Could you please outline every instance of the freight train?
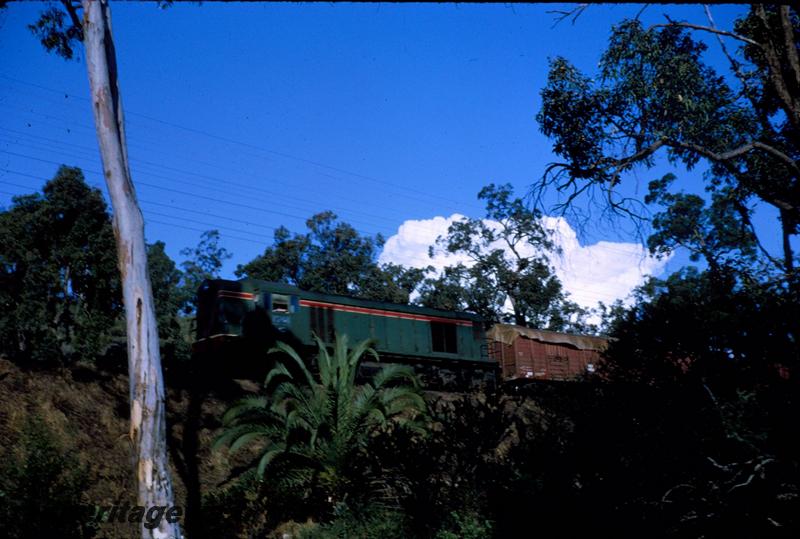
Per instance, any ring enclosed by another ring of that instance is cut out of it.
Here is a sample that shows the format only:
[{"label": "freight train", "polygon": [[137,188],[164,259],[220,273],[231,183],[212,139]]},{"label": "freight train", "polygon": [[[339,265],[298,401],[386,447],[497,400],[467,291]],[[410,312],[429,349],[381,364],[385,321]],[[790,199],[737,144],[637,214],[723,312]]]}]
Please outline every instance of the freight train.
[{"label": "freight train", "polygon": [[[245,367],[253,367],[252,359],[279,341],[287,342],[306,357],[313,357],[316,349],[314,335],[331,344],[336,334],[345,334],[354,342],[370,338],[382,361],[411,364],[429,387],[453,388],[497,385],[500,380],[570,380],[594,371],[607,340],[596,337],[570,335],[494,323],[487,336],[488,325],[479,316],[464,312],[453,312],[305,291],[291,285],[250,279],[236,280],[206,280],[198,290],[196,354],[207,357],[218,367],[220,356],[231,362],[239,361]],[[365,362],[365,372],[379,368],[376,364]]]}]

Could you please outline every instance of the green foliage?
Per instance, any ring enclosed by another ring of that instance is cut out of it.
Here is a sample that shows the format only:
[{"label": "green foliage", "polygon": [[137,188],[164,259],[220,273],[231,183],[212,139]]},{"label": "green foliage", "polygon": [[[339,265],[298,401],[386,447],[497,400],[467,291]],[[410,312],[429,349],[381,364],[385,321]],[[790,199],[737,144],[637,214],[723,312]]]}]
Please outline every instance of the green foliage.
[{"label": "green foliage", "polygon": [[738,286],[734,271],[711,273],[688,269],[673,275],[664,281],[654,280],[642,291],[639,301],[617,323],[614,341],[610,344],[604,369],[608,377],[614,380],[653,384],[682,384],[690,381],[719,382],[721,387],[752,387],[757,384],[774,382],[783,367],[794,370],[799,366],[800,346],[794,336],[800,310],[790,291],[754,283],[747,287]]},{"label": "green foliage", "polygon": [[234,451],[257,442],[258,456],[253,463],[259,476],[266,475],[270,481],[283,483],[287,489],[303,492],[312,513],[325,515],[338,503],[350,498],[367,495],[370,489],[368,478],[372,475],[364,451],[374,436],[393,427],[416,432],[423,431],[419,421],[426,408],[419,390],[419,384],[410,367],[393,364],[386,365],[369,381],[360,386],[356,382],[358,367],[365,353],[377,359],[377,354],[365,340],[349,350],[346,336],[338,336],[331,355],[322,340],[317,339],[319,349],[317,360],[319,379],[315,378],[295,350],[281,342],[272,352],[282,352],[287,363],[278,362],[268,375],[265,384],[269,395],[248,398],[231,407],[224,416],[226,430],[216,443],[217,447],[225,445]]},{"label": "green foliage", "polygon": [[[796,337],[800,311],[792,290],[774,283],[739,282],[739,272],[724,265],[712,271],[684,270],[664,280],[652,280],[639,293],[638,303],[618,316],[611,343],[598,373],[611,385],[599,394],[593,405],[602,419],[591,412],[582,417],[579,435],[594,439],[620,439],[617,449],[629,455],[622,464],[614,465],[615,453],[601,455],[585,464],[587,474],[620,484],[616,490],[594,485],[602,494],[595,497],[627,505],[626,514],[637,515],[639,529],[650,529],[655,523],[679,537],[716,536],[732,529],[747,536],[773,536],[776,527],[797,530],[799,476],[797,453],[797,373],[800,350]],[[607,526],[618,526],[623,515],[607,519]],[[575,439],[576,444],[592,445],[590,439]],[[624,410],[629,402],[636,402],[636,410]]]},{"label": "green foliage", "polygon": [[[420,288],[420,296],[418,302],[426,307],[450,311],[459,311],[468,310],[486,318],[486,314],[495,315],[494,311],[488,308],[499,300],[491,290],[479,289],[475,287],[463,288],[463,283],[469,282],[470,274],[469,269],[461,263],[456,265],[445,267],[439,276],[425,279]],[[492,293],[489,297],[484,297],[486,292]]]},{"label": "green foliage", "polygon": [[184,330],[181,324],[180,315],[185,302],[185,294],[182,287],[183,279],[183,274],[176,266],[174,261],[166,254],[164,242],[158,241],[147,246],[147,256],[149,272],[153,292],[159,335],[159,339],[163,358],[168,361],[178,358],[186,358],[189,354],[189,346],[184,336]]},{"label": "green foliage", "polygon": [[446,527],[438,531],[435,536],[435,539],[483,539],[491,536],[492,530],[492,525],[490,521],[483,519],[478,515],[455,511],[450,514]]},{"label": "green foliage", "polygon": [[[57,7],[50,7],[42,12],[38,20],[33,24],[28,25],[28,29],[38,38],[47,52],[54,52],[65,59],[69,60],[73,58],[75,43],[83,40],[83,32],[81,24],[74,14],[74,7],[70,12],[66,13]],[[68,24],[65,20],[68,13],[72,16]]]},{"label": "green foliage", "polygon": [[730,188],[719,190],[711,195],[711,203],[709,207],[701,196],[681,192],[672,194],[668,190],[668,186],[674,179],[674,175],[668,174],[664,178],[650,183],[650,193],[644,200],[649,203],[658,203],[667,208],[653,217],[654,233],[647,239],[651,252],[665,254],[680,246],[689,249],[691,260],[696,261],[702,256],[712,271],[718,271],[722,265],[735,265],[745,270],[755,261],[757,255],[754,235],[746,228],[742,227],[739,212],[742,208],[734,201],[735,197]]},{"label": "green foliage", "polygon": [[344,507],[337,510],[332,521],[326,524],[308,526],[301,530],[298,536],[301,539],[404,539],[408,537],[408,533],[405,527],[405,517],[400,513],[393,511],[389,511],[379,506],[368,505],[357,510]]},{"label": "green foliage", "polygon": [[[496,222],[498,226],[492,226],[482,219],[463,219],[450,225],[447,236],[437,238],[436,246],[449,253],[465,255],[470,261],[470,265],[460,264],[447,268],[439,277],[426,280],[421,290],[420,302],[425,306],[453,310],[470,310],[492,321],[508,321],[521,325],[557,330],[582,329],[581,320],[583,313],[577,305],[568,301],[560,283],[549,263],[547,253],[557,252],[551,232],[542,225],[542,214],[526,207],[521,198],[514,198],[511,185],[496,186],[492,184],[481,190],[478,197],[486,202],[486,219]],[[513,316],[505,314],[505,305],[508,300],[513,308]]]},{"label": "green foliage", "polygon": [[189,258],[181,263],[183,270],[183,280],[182,291],[183,310],[185,314],[192,314],[196,309],[196,293],[201,283],[207,279],[214,279],[219,277],[219,273],[225,261],[232,257],[231,253],[219,245],[220,236],[218,230],[210,230],[202,233],[200,241],[196,247],[183,249],[180,254]]},{"label": "green foliage", "polygon": [[237,276],[291,284],[305,290],[360,297],[368,299],[398,303],[408,303],[410,294],[423,278],[424,270],[408,269],[393,264],[379,265],[375,262],[378,250],[383,244],[383,238],[379,235],[374,238],[361,236],[353,227],[346,223],[338,222],[335,214],[329,211],[315,214],[306,223],[309,233],[292,235],[284,226],[275,231],[274,244],[267,248],[263,254],[236,270]]},{"label": "green foliage", "polygon": [[204,494],[202,502],[202,523],[201,528],[205,536],[221,539],[237,539],[246,533],[253,534],[263,532],[268,518],[275,508],[273,498],[264,492],[264,485],[259,482],[253,474],[247,474],[232,485],[226,488],[220,488]]},{"label": "green foliage", "polygon": [[95,532],[92,521],[94,508],[86,504],[84,493],[88,486],[87,472],[72,453],[66,451],[59,445],[51,432],[40,419],[36,418],[24,426],[18,446],[3,460],[0,476],[0,527],[5,537],[12,539],[37,539],[43,537],[56,537],[68,539],[79,539],[93,537]]},{"label": "green foliage", "polygon": [[357,290],[360,297],[371,300],[401,304],[409,303],[411,294],[423,280],[428,269],[408,268],[401,265],[390,263],[386,263],[381,265],[373,264],[365,276],[358,285]]},{"label": "green foliage", "polygon": [[514,463],[505,458],[505,453],[517,435],[532,430],[527,412],[513,406],[513,402],[498,392],[489,394],[468,394],[456,399],[442,399],[431,404],[431,421],[427,437],[378,436],[370,447],[370,453],[387,472],[387,488],[394,493],[396,503],[408,517],[408,537],[433,537],[440,533],[465,533],[483,526],[486,520],[494,520],[495,505],[501,506],[509,503],[501,487],[514,477],[512,469]]},{"label": "green foliage", "polygon": [[[546,502],[548,490],[567,508],[583,507],[583,518],[593,522],[593,532],[603,535],[659,533],[680,538],[723,535],[787,537],[797,533],[798,523],[797,372],[800,355],[800,287],[792,244],[800,213],[800,137],[800,87],[797,55],[800,21],[793,7],[755,5],[735,23],[733,42],[739,51],[723,50],[731,69],[726,78],[704,62],[705,45],[689,32],[703,32],[712,38],[716,29],[672,21],[646,29],[636,20],[615,26],[595,79],[582,74],[564,59],[553,60],[538,120],[564,162],[550,166],[537,188],[553,187],[567,194],[567,208],[583,194],[601,194],[607,209],[640,218],[641,201],[623,198],[616,186],[632,177],[636,168],[651,169],[662,154],[672,166],[706,166],[704,191],[688,193],[677,188],[673,173],[651,182],[644,203],[657,206],[648,243],[651,252],[664,255],[679,247],[688,249],[693,260],[704,260],[708,269],[686,268],[663,280],[652,279],[639,290],[633,308],[612,307],[606,322],[614,337],[598,372],[606,382],[593,390],[594,396],[576,408],[560,407],[570,427],[549,450],[552,473],[530,466],[521,473],[532,480],[534,497],[557,520],[564,516]],[[774,256],[763,247],[752,219],[754,212],[766,205],[780,216],[784,256]]]},{"label": "green foliage", "polygon": [[[623,196],[615,187],[638,167],[648,169],[655,165],[661,151],[669,163],[690,169],[702,162],[708,165],[704,197],[711,200],[710,206],[703,205],[701,195],[670,192],[672,177],[651,182],[651,193],[646,202],[664,207],[653,222],[655,233],[648,242],[653,252],[667,252],[681,245],[714,264],[723,263],[725,258],[737,260],[741,272],[755,260],[795,281],[794,257],[788,237],[796,234],[800,207],[800,148],[797,135],[800,128],[800,107],[796,52],[800,23],[794,8],[753,5],[748,15],[735,23],[740,56],[726,52],[732,70],[728,80],[702,60],[707,45],[694,39],[685,24],[673,21],[647,29],[638,21],[625,21],[613,28],[608,47],[601,58],[596,79],[582,74],[564,58],[552,60],[547,85],[542,91],[542,108],[537,117],[543,133],[554,141],[553,151],[564,160],[549,167],[537,189],[552,187],[568,195],[562,209],[575,209],[574,202],[580,195],[596,193],[607,209],[638,218],[644,217],[641,201]],[[782,261],[756,249],[758,242],[752,216],[755,207],[766,204],[780,213],[784,237],[784,252]]]},{"label": "green foliage", "polygon": [[[800,317],[789,236],[796,234],[798,199],[796,105],[786,104],[779,82],[782,78],[796,104],[798,92],[784,40],[785,12],[797,42],[798,19],[793,9],[755,5],[735,30],[751,40],[732,60],[737,89],[701,61],[705,48],[677,24],[647,30],[634,20],[616,26],[596,79],[584,75],[562,58],[553,61],[538,120],[564,162],[548,169],[543,186],[555,186],[567,195],[567,205],[593,191],[614,210],[636,216],[642,211],[641,201],[622,199],[616,188],[638,168],[653,167],[662,151],[668,162],[689,168],[707,163],[705,192],[687,193],[676,188],[673,174],[652,182],[645,203],[658,206],[648,244],[653,253],[665,254],[680,246],[708,265],[708,271],[685,270],[663,281],[653,280],[641,289],[633,309],[618,304],[606,309],[605,325],[615,336],[602,367],[605,383],[573,391],[561,386],[549,394],[544,386],[529,388],[544,419],[517,431],[519,441],[508,448],[505,460],[470,464],[464,454],[488,455],[491,450],[464,451],[451,429],[452,419],[442,423],[450,446],[436,446],[437,430],[416,453],[414,443],[388,452],[407,456],[419,475],[398,461],[399,475],[409,479],[418,505],[403,499],[421,537],[448,526],[427,513],[446,514],[465,505],[474,514],[489,515],[498,536],[511,536],[534,520],[542,530],[557,530],[561,536],[655,534],[683,537],[735,535],[792,537],[798,528],[797,367]],[[501,298],[496,287],[461,287],[471,276],[465,266],[449,268],[423,298],[449,309],[487,305]],[[762,250],[752,219],[754,208],[764,204],[779,209],[786,248],[781,261]],[[482,237],[479,227],[454,236],[453,247],[461,252]],[[437,474],[443,462],[452,462],[461,475]],[[777,71],[769,65],[771,55],[780,59]],[[484,443],[491,429],[480,423]]]},{"label": "green foliage", "polygon": [[110,329],[121,307],[115,243],[110,219],[101,192],[87,187],[80,169],[61,166],[54,178],[45,185],[41,194],[14,197],[11,209],[0,214],[0,351],[12,358],[42,360],[92,359],[103,351],[108,341]]}]

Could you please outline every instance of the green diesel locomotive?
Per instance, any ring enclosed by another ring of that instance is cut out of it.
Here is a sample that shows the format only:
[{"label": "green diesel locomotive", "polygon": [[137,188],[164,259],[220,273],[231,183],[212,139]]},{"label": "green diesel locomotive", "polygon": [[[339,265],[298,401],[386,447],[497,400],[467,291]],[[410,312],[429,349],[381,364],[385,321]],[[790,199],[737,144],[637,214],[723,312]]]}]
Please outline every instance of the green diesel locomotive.
[{"label": "green diesel locomotive", "polygon": [[[235,348],[238,355],[267,349],[280,339],[310,357],[316,348],[315,334],[326,343],[332,343],[336,334],[347,334],[352,343],[369,338],[382,360],[412,364],[430,386],[491,384],[496,381],[498,364],[489,358],[484,320],[472,313],[452,312],[304,291],[290,285],[250,279],[236,280],[206,280],[198,291],[196,352],[214,355],[229,355]],[[366,363],[365,368],[376,368],[373,364]]]}]

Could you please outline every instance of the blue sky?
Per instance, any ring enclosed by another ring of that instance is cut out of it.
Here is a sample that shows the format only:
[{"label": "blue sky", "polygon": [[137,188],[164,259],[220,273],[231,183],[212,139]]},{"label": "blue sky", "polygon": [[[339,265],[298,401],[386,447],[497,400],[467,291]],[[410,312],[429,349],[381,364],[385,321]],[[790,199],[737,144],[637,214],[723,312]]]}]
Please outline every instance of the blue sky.
[{"label": "blue sky", "polygon": [[[363,233],[393,236],[404,222],[458,214],[482,216],[476,193],[489,182],[511,183],[520,194],[526,191],[552,159],[550,142],[538,131],[539,92],[546,82],[548,58],[561,54],[591,74],[605,45],[612,24],[638,13],[640,5],[594,5],[573,24],[566,21],[554,27],[553,5],[257,4],[178,4],[161,11],[153,4],[113,3],[112,11],[134,179],[146,218],[148,241],[164,240],[173,259],[180,260],[179,250],[196,244],[203,229],[218,228],[234,258],[226,265],[225,275],[263,251],[277,225],[301,232],[306,217],[329,208]],[[38,189],[62,162],[84,168],[89,183],[100,184],[101,176],[83,59],[68,62],[46,53],[25,26],[36,19],[44,4],[12,4],[0,14],[0,205],[8,207],[12,195]],[[663,21],[663,13],[702,23],[705,19],[701,6],[649,6],[642,15],[645,22]],[[623,232],[608,226],[578,230],[581,245],[634,240]],[[718,26],[728,26],[744,6],[720,6],[713,9]],[[661,174],[651,172],[625,187],[642,196],[649,180]],[[679,173],[686,185],[700,188],[699,173]],[[672,271],[687,260],[679,255],[658,271]],[[711,43],[712,61],[718,54],[716,43]]]}]

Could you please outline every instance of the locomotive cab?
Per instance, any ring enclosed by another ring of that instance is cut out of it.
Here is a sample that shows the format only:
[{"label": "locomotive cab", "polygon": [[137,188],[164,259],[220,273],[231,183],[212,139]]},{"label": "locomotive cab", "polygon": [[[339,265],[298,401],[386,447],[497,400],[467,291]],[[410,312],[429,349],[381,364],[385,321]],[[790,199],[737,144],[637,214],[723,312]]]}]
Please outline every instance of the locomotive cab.
[{"label": "locomotive cab", "polygon": [[197,314],[197,341],[204,339],[220,336],[240,336],[244,333],[245,323],[249,315],[257,310],[259,296],[255,293],[242,290],[242,286],[232,281],[213,281],[205,280],[198,291]]},{"label": "locomotive cab", "polygon": [[262,348],[271,346],[278,340],[293,343],[297,342],[294,332],[300,310],[300,301],[297,292],[290,286],[259,286],[260,282],[253,280],[232,281],[226,280],[205,280],[198,291],[197,326],[195,347],[198,351],[208,348],[211,342],[235,340],[242,338],[250,344]]}]

